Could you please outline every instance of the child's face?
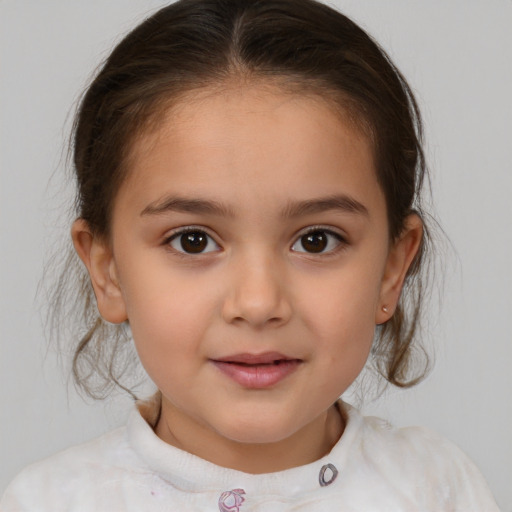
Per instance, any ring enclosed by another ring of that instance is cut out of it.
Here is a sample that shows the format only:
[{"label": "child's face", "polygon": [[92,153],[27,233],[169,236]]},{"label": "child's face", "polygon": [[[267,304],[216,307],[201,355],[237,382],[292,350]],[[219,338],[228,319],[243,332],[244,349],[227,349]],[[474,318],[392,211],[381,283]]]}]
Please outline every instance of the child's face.
[{"label": "child's face", "polygon": [[100,264],[106,272],[102,284],[95,284],[101,314],[108,320],[118,322],[128,318],[141,361],[163,395],[164,411],[185,437],[203,431],[232,442],[269,443],[283,440],[317,422],[320,428],[327,410],[355,379],[365,364],[373,340],[375,325],[387,320],[395,305],[409,256],[389,245],[385,198],[376,179],[370,143],[322,101],[257,88],[209,94],[171,110],[158,131],[135,144],[128,177],[115,199],[112,226],[112,259]]}]

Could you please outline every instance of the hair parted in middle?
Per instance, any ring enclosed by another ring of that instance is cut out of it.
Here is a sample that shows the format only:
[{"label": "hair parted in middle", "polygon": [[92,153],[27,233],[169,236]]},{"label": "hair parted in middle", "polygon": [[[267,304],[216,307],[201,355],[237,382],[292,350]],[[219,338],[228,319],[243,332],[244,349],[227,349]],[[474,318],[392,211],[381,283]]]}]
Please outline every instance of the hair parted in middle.
[{"label": "hair parted in middle", "polygon": [[[386,54],[370,36],[346,16],[315,0],[180,0],[159,10],[130,32],[114,49],[84,94],[75,119],[72,144],[74,169],[77,185],[76,216],[86,221],[94,236],[109,240],[112,209],[117,192],[130,170],[130,150],[137,138],[155,129],[171,107],[203,90],[220,90],[254,84],[277,88],[290,94],[316,96],[326,101],[371,141],[374,153],[375,173],[386,200],[390,240],[396,240],[401,234],[407,216],[414,212],[425,220],[420,194],[427,171],[422,148],[422,123],[415,99],[405,80]],[[73,368],[75,379],[84,391],[94,397],[106,396],[109,383],[120,385],[127,365],[120,355],[128,339],[126,326],[107,325],[97,313],[92,288],[84,271],[68,265],[59,283],[80,281],[81,293],[76,301],[65,299],[61,289],[56,290],[54,323],[73,313],[79,316],[82,329],[74,355]],[[377,328],[372,352],[375,367],[389,383],[399,386],[410,386],[420,381],[428,366],[428,357],[417,337],[425,285],[422,267],[430,246],[429,232],[425,225],[422,246],[407,275],[401,299],[391,320]]]}]

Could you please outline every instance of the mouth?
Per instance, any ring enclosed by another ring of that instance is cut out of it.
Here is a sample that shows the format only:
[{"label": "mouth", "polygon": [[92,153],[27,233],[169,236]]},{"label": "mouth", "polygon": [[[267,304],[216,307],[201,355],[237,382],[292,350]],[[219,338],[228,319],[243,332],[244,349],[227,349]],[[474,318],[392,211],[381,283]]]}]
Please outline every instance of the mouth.
[{"label": "mouth", "polygon": [[292,358],[276,352],[269,352],[261,354],[256,354],[244,353],[211,360],[214,366],[218,369],[226,376],[243,387],[251,389],[262,389],[272,387],[296,371],[303,362],[301,359]]}]

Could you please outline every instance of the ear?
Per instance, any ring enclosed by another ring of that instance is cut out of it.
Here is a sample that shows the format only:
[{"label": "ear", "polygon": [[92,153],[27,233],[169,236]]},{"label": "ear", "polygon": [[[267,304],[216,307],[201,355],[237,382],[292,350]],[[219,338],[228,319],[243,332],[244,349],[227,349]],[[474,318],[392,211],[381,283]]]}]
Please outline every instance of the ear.
[{"label": "ear", "polygon": [[375,324],[382,324],[389,320],[392,316],[399,300],[405,278],[408,270],[419,250],[423,236],[423,224],[419,216],[415,214],[411,214],[406,218],[403,231],[398,240],[396,240],[390,248],[381,285],[380,301],[376,313]]},{"label": "ear", "polygon": [[71,232],[73,243],[76,251],[88,271],[94,291],[99,312],[103,319],[109,322],[118,324],[127,320],[125,302],[118,282],[116,266],[112,251],[107,241],[94,236],[86,221],[79,219],[73,223]]}]

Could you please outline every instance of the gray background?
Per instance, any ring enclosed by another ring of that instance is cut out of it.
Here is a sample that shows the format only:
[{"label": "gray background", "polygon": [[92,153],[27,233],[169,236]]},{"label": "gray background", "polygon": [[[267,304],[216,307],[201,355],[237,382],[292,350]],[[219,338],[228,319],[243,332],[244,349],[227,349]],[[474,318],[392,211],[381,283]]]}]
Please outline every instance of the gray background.
[{"label": "gray background", "polygon": [[[444,299],[439,313],[435,307],[428,327],[436,347],[437,361],[434,373],[425,383],[410,391],[389,391],[379,402],[366,404],[364,410],[390,418],[396,425],[423,424],[436,429],[460,445],[480,465],[503,511],[512,512],[512,371],[512,337],[509,326],[512,315],[512,205],[512,2],[508,0],[339,0],[332,3],[367,28],[388,51],[415,89],[424,112],[436,211],[455,249],[445,248],[443,257],[446,271]],[[55,352],[47,350],[40,319],[40,302],[34,298],[46,258],[69,230],[64,207],[70,191],[63,184],[63,156],[72,107],[95,67],[124,32],[164,2],[146,0],[72,1],[0,0],[0,112],[0,236],[1,249],[0,272],[0,492],[21,468],[32,461],[92,437],[124,421],[130,402],[120,396],[107,403],[84,403],[67,384],[67,376]]]}]

